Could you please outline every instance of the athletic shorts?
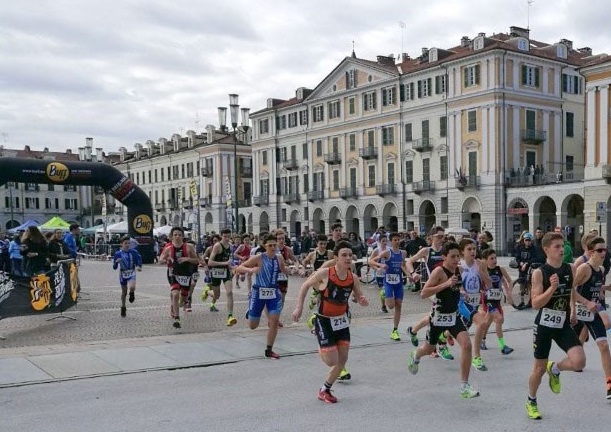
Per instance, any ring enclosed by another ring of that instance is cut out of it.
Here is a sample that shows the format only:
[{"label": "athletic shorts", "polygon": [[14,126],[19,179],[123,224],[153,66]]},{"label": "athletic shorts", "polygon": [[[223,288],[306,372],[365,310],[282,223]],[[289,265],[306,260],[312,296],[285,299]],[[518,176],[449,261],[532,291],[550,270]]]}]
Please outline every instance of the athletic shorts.
[{"label": "athletic shorts", "polygon": [[339,330],[333,330],[331,320],[337,318],[332,318],[316,315],[315,324],[315,331],[320,348],[322,349],[334,347],[340,345],[350,345],[350,333],[349,326]]},{"label": "athletic shorts", "polygon": [[449,327],[443,326],[438,326],[434,324],[435,320],[436,312],[431,315],[429,330],[427,333],[427,340],[429,344],[435,346],[438,342],[439,336],[447,330],[455,338],[462,332],[467,330],[466,326],[461,318],[462,317],[460,313],[456,312],[457,316],[454,325]]},{"label": "athletic shorts", "polygon": [[478,313],[478,308],[474,307],[471,305],[463,301],[462,297],[459,301],[459,307],[458,312],[462,321],[464,325],[467,330],[472,326],[474,316]]},{"label": "athletic shorts", "polygon": [[136,277],[136,270],[134,269],[132,270],[124,270],[120,271],[120,275],[119,280],[121,286],[127,286],[130,281],[134,281],[135,283]]},{"label": "athletic shorts", "polygon": [[579,321],[573,328],[578,337],[581,332],[583,327],[586,326],[595,341],[603,340],[607,340],[607,331],[600,315],[596,313],[593,321]]},{"label": "athletic shorts", "polygon": [[[279,315],[281,311],[281,296],[279,288],[270,288],[274,290],[274,298],[267,298],[261,299],[261,288],[257,287],[253,287],[250,294],[248,314],[248,318],[252,320],[260,320],[263,310],[267,306],[268,314],[273,315]],[[270,297],[269,291],[267,291],[265,297]]]},{"label": "athletic shorts", "polygon": [[534,355],[535,359],[541,360],[548,359],[551,348],[552,342],[553,341],[565,352],[576,346],[581,346],[581,344],[576,333],[567,321],[561,329],[555,329],[545,326],[535,324],[533,331],[533,341]]},{"label": "athletic shorts", "polygon": [[[218,287],[220,286],[222,282],[226,282],[231,281],[233,276],[229,268],[225,267],[211,267],[210,269],[210,273],[211,277],[210,285],[214,287]],[[215,277],[215,274],[218,275],[219,268],[222,270],[225,270],[225,276],[223,277]]]},{"label": "athletic shorts", "polygon": [[390,284],[386,282],[384,282],[383,286],[384,294],[386,298],[393,298],[397,300],[403,300],[404,296],[404,291],[403,287],[400,283],[398,284]]},{"label": "athletic shorts", "polygon": [[189,292],[192,279],[192,275],[171,275],[168,269],[167,275],[167,279],[172,291],[176,290],[180,290],[182,296],[187,296]]},{"label": "athletic shorts", "polygon": [[502,306],[501,301],[497,300],[484,300],[482,303],[482,308],[484,312],[494,313],[495,312],[499,312],[502,316],[503,314],[503,310]]}]

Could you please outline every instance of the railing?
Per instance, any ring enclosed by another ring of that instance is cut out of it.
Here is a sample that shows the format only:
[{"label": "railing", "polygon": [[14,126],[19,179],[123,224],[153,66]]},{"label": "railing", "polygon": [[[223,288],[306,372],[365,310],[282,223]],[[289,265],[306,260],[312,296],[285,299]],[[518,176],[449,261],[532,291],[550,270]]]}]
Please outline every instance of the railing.
[{"label": "railing", "polygon": [[379,157],[378,156],[378,151],[376,147],[370,146],[366,146],[366,147],[359,149],[359,156],[365,159],[370,159]]},{"label": "railing", "polygon": [[415,151],[421,152],[430,151],[432,148],[432,142],[431,138],[420,138],[422,139],[413,140],[412,143],[412,149]]},{"label": "railing", "polygon": [[308,200],[311,202],[321,200],[325,199],[324,198],[324,192],[322,191],[309,191],[307,194]]},{"label": "railing", "polygon": [[212,177],[213,175],[213,171],[212,167],[202,167],[201,169],[201,173],[202,177]]},{"label": "railing", "polygon": [[291,158],[293,159],[286,159],[282,161],[282,167],[287,170],[294,170],[298,168],[298,163],[297,159]]},{"label": "railing", "polygon": [[341,188],[339,189],[339,193],[340,197],[346,199],[351,198],[355,198],[358,196],[357,193],[357,189],[352,187],[349,187],[345,188]]},{"label": "railing", "polygon": [[199,203],[200,207],[206,207],[210,206],[212,202],[212,198],[210,197],[202,197],[200,198],[199,199]]},{"label": "railing", "polygon": [[261,195],[259,196],[253,196],[252,200],[253,204],[253,205],[257,206],[268,205],[269,203],[269,195]]},{"label": "railing", "polygon": [[330,165],[339,164],[341,163],[341,157],[339,153],[338,152],[334,152],[332,153],[328,153],[324,155],[324,161]]},{"label": "railing", "polygon": [[178,208],[177,201],[176,199],[169,199],[168,201],[167,199],[168,209],[171,210],[175,210]]},{"label": "railing", "polygon": [[412,187],[412,191],[415,193],[419,193],[429,191],[434,191],[435,189],[435,184],[434,182],[429,180],[424,180],[426,181],[422,181],[413,183]]},{"label": "railing", "polygon": [[238,201],[239,207],[242,208],[251,207],[252,205],[252,200],[250,199],[242,199]]},{"label": "railing", "polygon": [[387,195],[394,194],[396,193],[396,189],[395,184],[383,184],[379,185],[376,185],[376,194],[377,194],[381,196]]},{"label": "railing", "polygon": [[459,189],[472,188],[478,188],[480,185],[480,176],[464,176],[456,178],[455,179],[455,187]]},{"label": "railing", "polygon": [[532,144],[538,144],[546,141],[546,131],[533,129],[525,129],[521,131],[521,138],[524,142]]},{"label": "railing", "polygon": [[[565,164],[548,163],[546,169],[544,165],[534,166],[528,168],[519,168],[506,171],[506,184],[510,187],[539,186],[541,185],[566,183],[583,181],[585,177],[584,174],[584,167],[580,165],[572,165],[568,166]],[[603,166],[603,179],[604,177],[604,168]]]},{"label": "railing", "polygon": [[290,194],[285,194],[283,195],[283,199],[286,204],[297,203],[299,202],[299,194],[295,193],[288,193]]},{"label": "railing", "polygon": [[158,211],[165,211],[165,205],[162,203],[156,203],[155,206],[155,210]]},{"label": "railing", "polygon": [[253,171],[251,166],[243,166],[239,168],[239,172],[240,176],[247,178],[252,178],[253,174]]}]

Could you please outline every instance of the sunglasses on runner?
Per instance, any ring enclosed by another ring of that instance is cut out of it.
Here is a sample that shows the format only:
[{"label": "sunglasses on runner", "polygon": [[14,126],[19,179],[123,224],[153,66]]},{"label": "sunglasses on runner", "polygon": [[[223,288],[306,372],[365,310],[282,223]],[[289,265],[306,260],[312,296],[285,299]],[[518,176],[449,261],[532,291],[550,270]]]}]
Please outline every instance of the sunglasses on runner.
[{"label": "sunglasses on runner", "polygon": [[600,253],[606,253],[608,249],[606,248],[598,248],[594,250],[595,252]]}]

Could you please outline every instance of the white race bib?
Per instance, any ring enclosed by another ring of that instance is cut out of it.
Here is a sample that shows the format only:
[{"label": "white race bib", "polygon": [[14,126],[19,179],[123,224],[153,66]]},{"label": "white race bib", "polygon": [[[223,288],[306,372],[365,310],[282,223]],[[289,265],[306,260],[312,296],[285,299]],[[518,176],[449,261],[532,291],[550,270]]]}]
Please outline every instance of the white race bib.
[{"label": "white race bib", "polygon": [[497,288],[492,288],[487,291],[487,299],[490,300],[496,300],[500,301],[502,298],[502,290]]},{"label": "white race bib", "polygon": [[390,284],[396,284],[401,282],[401,280],[400,275],[394,274],[386,274],[386,282]]},{"label": "white race bib", "polygon": [[576,318],[580,321],[588,322],[592,322],[593,321],[595,317],[593,313],[584,305],[580,303],[576,303]]},{"label": "white race bib", "polygon": [[343,314],[343,315],[335,317],[330,317],[331,326],[334,331],[341,330],[349,327],[350,322],[347,316],[347,314]]},{"label": "white race bib", "polygon": [[214,267],[212,268],[211,269],[211,277],[219,279],[223,279],[227,277],[227,268]]},{"label": "white race bib", "polygon": [[191,276],[177,275],[174,276],[174,277],[177,282],[180,286],[186,287],[190,286]]},{"label": "white race bib", "polygon": [[283,282],[288,280],[288,278],[286,274],[281,272],[278,273],[277,281],[281,281]]},{"label": "white race bib", "polygon": [[450,313],[443,313],[435,312],[433,318],[433,325],[440,327],[453,327],[456,323],[456,312]]},{"label": "white race bib", "polygon": [[127,279],[131,278],[135,276],[135,270],[131,269],[133,270],[125,270],[121,271],[121,276],[123,279]]},{"label": "white race bib", "polygon": [[264,300],[275,299],[276,297],[276,289],[274,288],[270,288],[260,287],[259,290],[259,299]]},{"label": "white race bib", "polygon": [[563,327],[566,317],[566,311],[562,310],[556,310],[544,308],[541,314],[540,322],[539,324],[550,328],[554,328],[559,329]]},{"label": "white race bib", "polygon": [[475,293],[473,294],[467,294],[466,297],[466,303],[467,303],[472,306],[478,306],[480,303],[481,298],[481,294],[479,293]]}]

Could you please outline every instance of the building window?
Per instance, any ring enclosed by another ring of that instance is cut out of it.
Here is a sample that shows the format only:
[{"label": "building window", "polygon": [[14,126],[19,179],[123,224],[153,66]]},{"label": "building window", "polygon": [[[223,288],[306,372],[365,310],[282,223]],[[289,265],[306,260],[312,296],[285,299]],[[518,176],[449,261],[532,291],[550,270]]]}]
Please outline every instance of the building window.
[{"label": "building window", "polygon": [[566,112],[566,136],[569,137],[574,137],[574,113],[570,112]]},{"label": "building window", "polygon": [[287,126],[286,115],[276,116],[276,128],[277,130],[281,130],[286,129]]},{"label": "building window", "polygon": [[268,163],[268,154],[267,150],[263,150],[265,151],[262,151],[262,165],[267,165]]},{"label": "building window", "polygon": [[424,158],[422,159],[423,171],[423,180],[426,181],[430,181],[430,158]]},{"label": "building window", "polygon": [[350,182],[350,187],[355,190],[356,190],[357,184],[357,169],[355,168],[350,168],[349,174]]},{"label": "building window", "polygon": [[405,123],[405,140],[406,142],[410,142],[413,141],[412,126],[412,124],[411,123],[407,123],[406,125]]},{"label": "building window", "polygon": [[440,204],[440,209],[442,214],[447,214],[448,212],[448,197],[441,197]]},{"label": "building window", "polygon": [[476,110],[471,110],[467,112],[468,118],[468,132],[473,132],[477,131],[477,114]]},{"label": "building window", "polygon": [[574,169],[574,156],[570,155],[566,155],[565,158],[565,167],[567,172],[572,172]]},{"label": "building window", "polygon": [[349,151],[354,152],[356,149],[356,135],[354,134],[350,134],[349,137]]},{"label": "building window", "polygon": [[269,133],[269,120],[267,119],[262,119],[264,120],[259,120],[259,131],[261,134],[265,134]]},{"label": "building window", "polygon": [[533,110],[526,110],[525,114],[526,116],[526,129],[530,131],[531,130],[535,130],[536,128],[536,112]]},{"label": "building window", "polygon": [[536,152],[534,151],[526,151],[526,167],[530,169],[534,169],[534,168],[537,164],[536,156]]},{"label": "building window", "polygon": [[313,121],[315,122],[319,122],[324,120],[324,109],[323,105],[318,105],[313,107],[312,106],[312,111]]},{"label": "building window", "polygon": [[337,100],[328,103],[328,111],[329,119],[335,119],[340,117],[340,104],[339,100]]},{"label": "building window", "polygon": [[352,89],[357,87],[357,72],[356,68],[346,72],[346,88],[348,89]]},{"label": "building window", "polygon": [[289,128],[296,127],[297,125],[297,112],[293,112],[295,113],[290,113],[288,116],[288,126]]},{"label": "building window", "polygon": [[445,156],[440,156],[440,176],[441,180],[447,180],[448,178],[448,160],[447,156],[443,155]]},{"label": "building window", "polygon": [[386,127],[382,127],[382,144],[385,145],[394,145],[394,126],[388,126]]},{"label": "building window", "polygon": [[309,174],[307,173],[306,172],[303,176],[303,192],[305,193],[309,192]]},{"label": "building window", "polygon": [[432,92],[432,78],[426,78],[428,79],[418,80],[417,84],[418,98],[422,98],[426,97],[431,96]]},{"label": "building window", "polygon": [[562,74],[562,89],[564,93],[575,94],[582,94],[582,80],[580,77],[566,74]]},{"label": "building window", "polygon": [[282,222],[286,222],[287,218],[287,210],[283,208],[281,211],[281,214]]},{"label": "building window", "polygon": [[376,93],[377,92],[373,91],[372,92],[364,93],[363,96],[363,109],[365,112],[368,111],[376,110],[377,109],[376,102]]},{"label": "building window", "polygon": [[299,119],[300,125],[307,125],[308,119],[308,111],[306,108],[305,110],[301,110],[299,113]]},{"label": "building window", "polygon": [[435,93],[438,94],[445,94],[447,90],[446,89],[446,76],[445,74],[443,75],[437,75],[435,78]]},{"label": "building window", "polygon": [[333,184],[333,190],[337,191],[338,189],[339,191],[339,170],[333,170],[332,178]]},{"label": "building window", "polygon": [[439,125],[440,133],[440,137],[443,138],[447,137],[447,116],[441,116],[439,119]]},{"label": "building window", "polygon": [[371,129],[366,132],[367,134],[367,145],[370,149],[371,148],[375,146],[375,130]]},{"label": "building window", "polygon": [[405,183],[409,184],[414,182],[413,181],[413,160],[409,160],[405,162]]},{"label": "building window", "polygon": [[322,155],[322,140],[317,140],[316,143],[316,155],[317,157],[321,157]]},{"label": "building window", "polygon": [[413,215],[414,213],[414,201],[413,199],[410,199],[406,200],[406,214],[409,215]]},{"label": "building window", "polygon": [[479,85],[480,79],[480,64],[472,65],[464,68],[464,87],[470,87]]},{"label": "building window", "polygon": [[385,106],[390,106],[395,105],[395,88],[396,87],[392,86],[391,87],[383,88],[382,91],[382,105]]},{"label": "building window", "polygon": [[405,101],[413,100],[414,98],[414,83],[412,82],[413,83],[408,83],[400,85],[400,99],[402,102]]},{"label": "building window", "polygon": [[472,151],[468,153],[468,175],[471,176],[477,176],[478,172],[478,156],[477,152],[473,151]]},{"label": "building window", "polygon": [[520,38],[518,41],[518,49],[522,51],[528,51],[529,45],[527,40],[523,38]]},{"label": "building window", "polygon": [[388,184],[390,185],[394,185],[395,183],[395,163],[388,163],[387,168],[387,176]]},{"label": "building window", "polygon": [[49,184],[48,187],[48,191],[55,191],[55,185],[51,184]]},{"label": "building window", "polygon": [[348,99],[349,109],[349,113],[350,115],[354,115],[355,113],[355,97],[351,97]]},{"label": "building window", "polygon": [[539,87],[539,77],[540,73],[538,67],[529,65],[522,65],[522,85],[533,87]]},{"label": "building window", "polygon": [[307,142],[302,144],[302,159],[307,160],[308,158],[308,147]]},{"label": "building window", "polygon": [[376,175],[375,164],[374,166],[373,164],[368,166],[368,187],[375,187],[376,183]]}]

